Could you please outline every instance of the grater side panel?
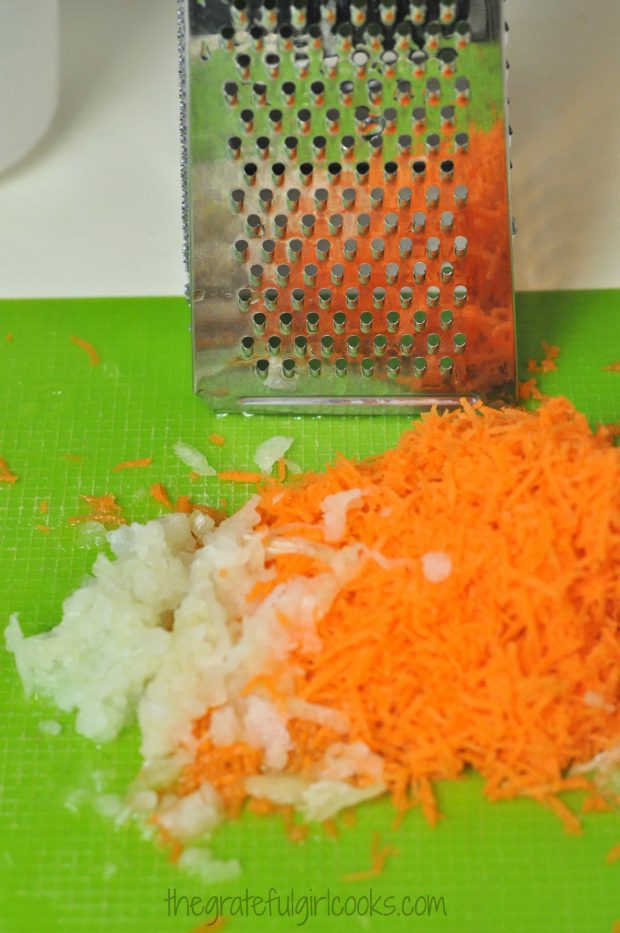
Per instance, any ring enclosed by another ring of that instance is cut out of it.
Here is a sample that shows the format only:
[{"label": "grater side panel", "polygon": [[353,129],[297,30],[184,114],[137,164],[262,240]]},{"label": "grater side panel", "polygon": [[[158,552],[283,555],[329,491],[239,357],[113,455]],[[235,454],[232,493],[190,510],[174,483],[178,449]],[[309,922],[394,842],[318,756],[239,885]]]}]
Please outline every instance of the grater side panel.
[{"label": "grater side panel", "polygon": [[188,147],[187,176],[190,286],[193,320],[195,390],[218,410],[379,412],[455,405],[461,396],[511,402],[515,393],[515,348],[500,0],[465,3],[363,3],[283,4],[186,0]]}]

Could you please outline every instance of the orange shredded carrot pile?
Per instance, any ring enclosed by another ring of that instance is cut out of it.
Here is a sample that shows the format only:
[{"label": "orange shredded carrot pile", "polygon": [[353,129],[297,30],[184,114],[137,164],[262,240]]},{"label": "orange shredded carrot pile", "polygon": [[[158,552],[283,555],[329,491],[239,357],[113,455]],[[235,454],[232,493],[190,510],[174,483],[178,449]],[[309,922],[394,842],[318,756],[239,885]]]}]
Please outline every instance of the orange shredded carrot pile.
[{"label": "orange shredded carrot pile", "polygon": [[606,860],[608,864],[612,864],[620,860],[620,843],[616,845],[607,853]]},{"label": "orange shredded carrot pile", "polygon": [[101,360],[100,356],[97,350],[87,341],[74,335],[69,338],[73,344],[85,351],[88,356],[91,365],[98,365]]},{"label": "orange shredded carrot pile", "polygon": [[10,469],[6,461],[0,458],[0,482],[4,482],[9,484],[13,484],[17,482],[18,478]]},{"label": "orange shredded carrot pile", "polygon": [[112,472],[118,472],[122,470],[147,467],[153,464],[153,457],[146,457],[148,458],[143,458],[126,461],[117,464],[112,468]]},{"label": "orange shredded carrot pile", "polygon": [[[308,777],[315,773],[333,741],[362,741],[384,760],[385,781],[398,811],[418,805],[432,824],[439,816],[433,788],[436,780],[456,778],[470,767],[481,773],[490,800],[527,796],[556,812],[570,832],[579,831],[579,821],[558,795],[569,789],[595,790],[589,779],[567,774],[574,762],[586,762],[620,741],[620,451],[564,398],[551,398],[534,411],[489,408],[464,402],[462,411],[428,414],[387,453],[356,464],[342,457],[323,474],[307,474],[294,484],[273,483],[263,489],[258,507],[263,533],[323,542],[323,504],[327,496],[350,489],[364,490],[362,500],[348,510],[343,538],[334,546],[361,545],[368,555],[353,578],[343,584],[328,610],[315,624],[321,648],[295,650],[285,661],[288,680],[275,668],[251,689],[284,699],[292,690],[299,699],[343,713],[349,724],[348,733],[337,735],[324,725],[292,719],[287,723],[293,747],[284,771]],[[211,747],[205,719],[197,723],[198,754],[184,770],[181,793],[187,793],[211,779],[235,811],[243,803],[242,777],[260,766],[261,755],[248,746]],[[304,549],[293,555],[277,554],[269,559],[270,585],[284,584],[294,575],[312,577],[317,571],[316,559]],[[449,558],[449,574],[436,583],[425,574],[425,559],[435,551]],[[586,703],[587,694],[600,696],[600,703]]]},{"label": "orange shredded carrot pile", "polygon": [[158,503],[171,510],[173,509],[173,505],[165,488],[162,483],[156,483],[150,486],[150,494]]},{"label": "orange shredded carrot pile", "polygon": [[213,433],[209,435],[208,440],[213,444],[217,446],[223,446],[226,442],[225,437],[218,433]]},{"label": "orange shredded carrot pile", "polygon": [[603,367],[603,371],[616,372],[620,372],[620,359]]},{"label": "orange shredded carrot pile", "polygon": [[126,518],[123,516],[121,507],[113,494],[106,493],[100,496],[83,495],[80,497],[88,503],[90,510],[89,514],[74,516],[68,518],[68,524],[73,525],[88,522],[98,522],[107,527],[116,527],[127,522]]},{"label": "orange shredded carrot pile", "polygon": [[350,881],[367,880],[371,878],[379,876],[384,871],[388,858],[398,853],[394,845],[388,844],[382,847],[379,832],[374,832],[371,841],[371,864],[370,868],[343,876],[342,881]]}]

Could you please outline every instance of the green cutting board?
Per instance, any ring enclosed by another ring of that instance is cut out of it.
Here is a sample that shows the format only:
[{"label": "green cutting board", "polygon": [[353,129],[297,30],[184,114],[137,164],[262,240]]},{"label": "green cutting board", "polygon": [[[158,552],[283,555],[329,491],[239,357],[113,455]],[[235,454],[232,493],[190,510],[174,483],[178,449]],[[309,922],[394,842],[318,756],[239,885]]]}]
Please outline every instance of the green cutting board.
[{"label": "green cutting board", "polygon": [[[137,737],[133,729],[101,749],[74,734],[72,719],[37,701],[26,702],[10,655],[1,651],[0,696],[3,716],[0,743],[0,932],[157,933],[194,930],[213,915],[187,915],[191,896],[196,913],[213,894],[264,897],[275,888],[283,912],[292,889],[302,912],[304,895],[353,897],[344,905],[352,916],[327,916],[327,901],[318,902],[316,916],[279,916],[277,901],[262,916],[234,917],[225,929],[253,931],[394,931],[415,929],[475,933],[503,931],[608,932],[620,914],[620,863],[606,864],[605,853],[620,840],[620,819],[616,813],[587,815],[582,837],[568,836],[557,818],[527,800],[491,805],[475,775],[438,789],[445,818],[432,830],[415,811],[392,833],[393,812],[387,800],[363,806],[356,826],[331,839],[317,827],[303,845],[289,844],[279,820],[249,817],[223,828],[214,845],[218,855],[241,857],[243,876],[213,889],[181,873],[132,825],[117,830],[87,802],[75,811],[66,807],[67,796],[84,789],[92,799],[94,785],[121,792],[138,768]],[[85,510],[79,495],[115,492],[130,518],[143,521],[160,513],[147,491],[151,482],[163,481],[173,496],[186,493],[215,504],[225,495],[231,507],[239,506],[250,490],[209,479],[193,483],[171,449],[179,437],[205,451],[216,468],[250,468],[256,443],[277,432],[296,437],[292,455],[306,468],[320,468],[339,451],[354,457],[378,452],[394,443],[409,421],[406,417],[298,418],[285,416],[215,417],[191,392],[190,314],[181,298],[147,298],[0,302],[0,453],[20,479],[14,486],[0,484],[0,626],[17,610],[28,633],[43,631],[59,621],[62,599],[83,580],[96,555],[66,519]],[[620,418],[620,375],[602,368],[620,357],[620,291],[518,295],[518,332],[522,374],[528,357],[539,357],[542,338],[561,346],[558,370],[540,379],[544,392],[567,395],[596,423]],[[369,867],[373,831],[399,849],[379,878],[345,883],[341,876]],[[153,456],[149,469],[111,473],[116,462]],[[74,335],[92,342],[102,357],[98,367],[69,339]],[[63,724],[60,736],[43,735],[38,723],[53,718]],[[215,430],[227,439],[224,447],[212,447],[206,438]],[[245,901],[228,901],[227,914],[245,908]],[[38,511],[41,500],[50,502],[47,516]],[[51,530],[47,535],[34,527],[45,521]]]}]

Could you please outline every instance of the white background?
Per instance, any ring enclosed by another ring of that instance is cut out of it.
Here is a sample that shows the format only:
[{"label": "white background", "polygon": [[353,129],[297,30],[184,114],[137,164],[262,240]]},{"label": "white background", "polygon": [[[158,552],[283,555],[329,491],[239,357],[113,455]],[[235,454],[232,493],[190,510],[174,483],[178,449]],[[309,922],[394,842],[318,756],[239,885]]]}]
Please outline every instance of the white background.
[{"label": "white background", "polygon": [[[181,245],[175,0],[60,0],[61,67],[60,102],[52,127],[34,151],[19,165],[0,176],[0,297],[180,294],[184,286]],[[620,81],[619,77],[620,5],[614,0],[508,0],[511,119],[513,127],[513,201],[519,232],[515,242],[516,285],[521,289],[620,287]]]}]

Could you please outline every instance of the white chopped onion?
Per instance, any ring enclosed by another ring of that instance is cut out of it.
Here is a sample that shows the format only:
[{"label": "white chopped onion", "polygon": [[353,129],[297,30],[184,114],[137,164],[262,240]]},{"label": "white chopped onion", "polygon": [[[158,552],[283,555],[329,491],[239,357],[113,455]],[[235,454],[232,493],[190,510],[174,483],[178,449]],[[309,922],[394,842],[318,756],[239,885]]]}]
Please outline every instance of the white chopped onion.
[{"label": "white chopped onion", "polygon": [[254,462],[262,472],[270,473],[274,465],[290,448],[294,442],[294,438],[290,437],[275,435],[258,445],[254,454]]},{"label": "white chopped onion", "polygon": [[346,520],[348,509],[362,498],[363,494],[362,489],[351,489],[328,495],[324,498],[321,505],[323,516],[325,541],[338,541],[342,539],[346,528]]},{"label": "white chopped onion", "polygon": [[180,460],[194,471],[202,476],[216,476],[216,471],[208,462],[204,454],[191,445],[179,440],[173,447],[174,453]]},{"label": "white chopped onion", "polygon": [[284,462],[286,467],[290,473],[294,474],[298,474],[302,472],[302,468],[300,464],[296,461],[289,458],[285,458]]}]

